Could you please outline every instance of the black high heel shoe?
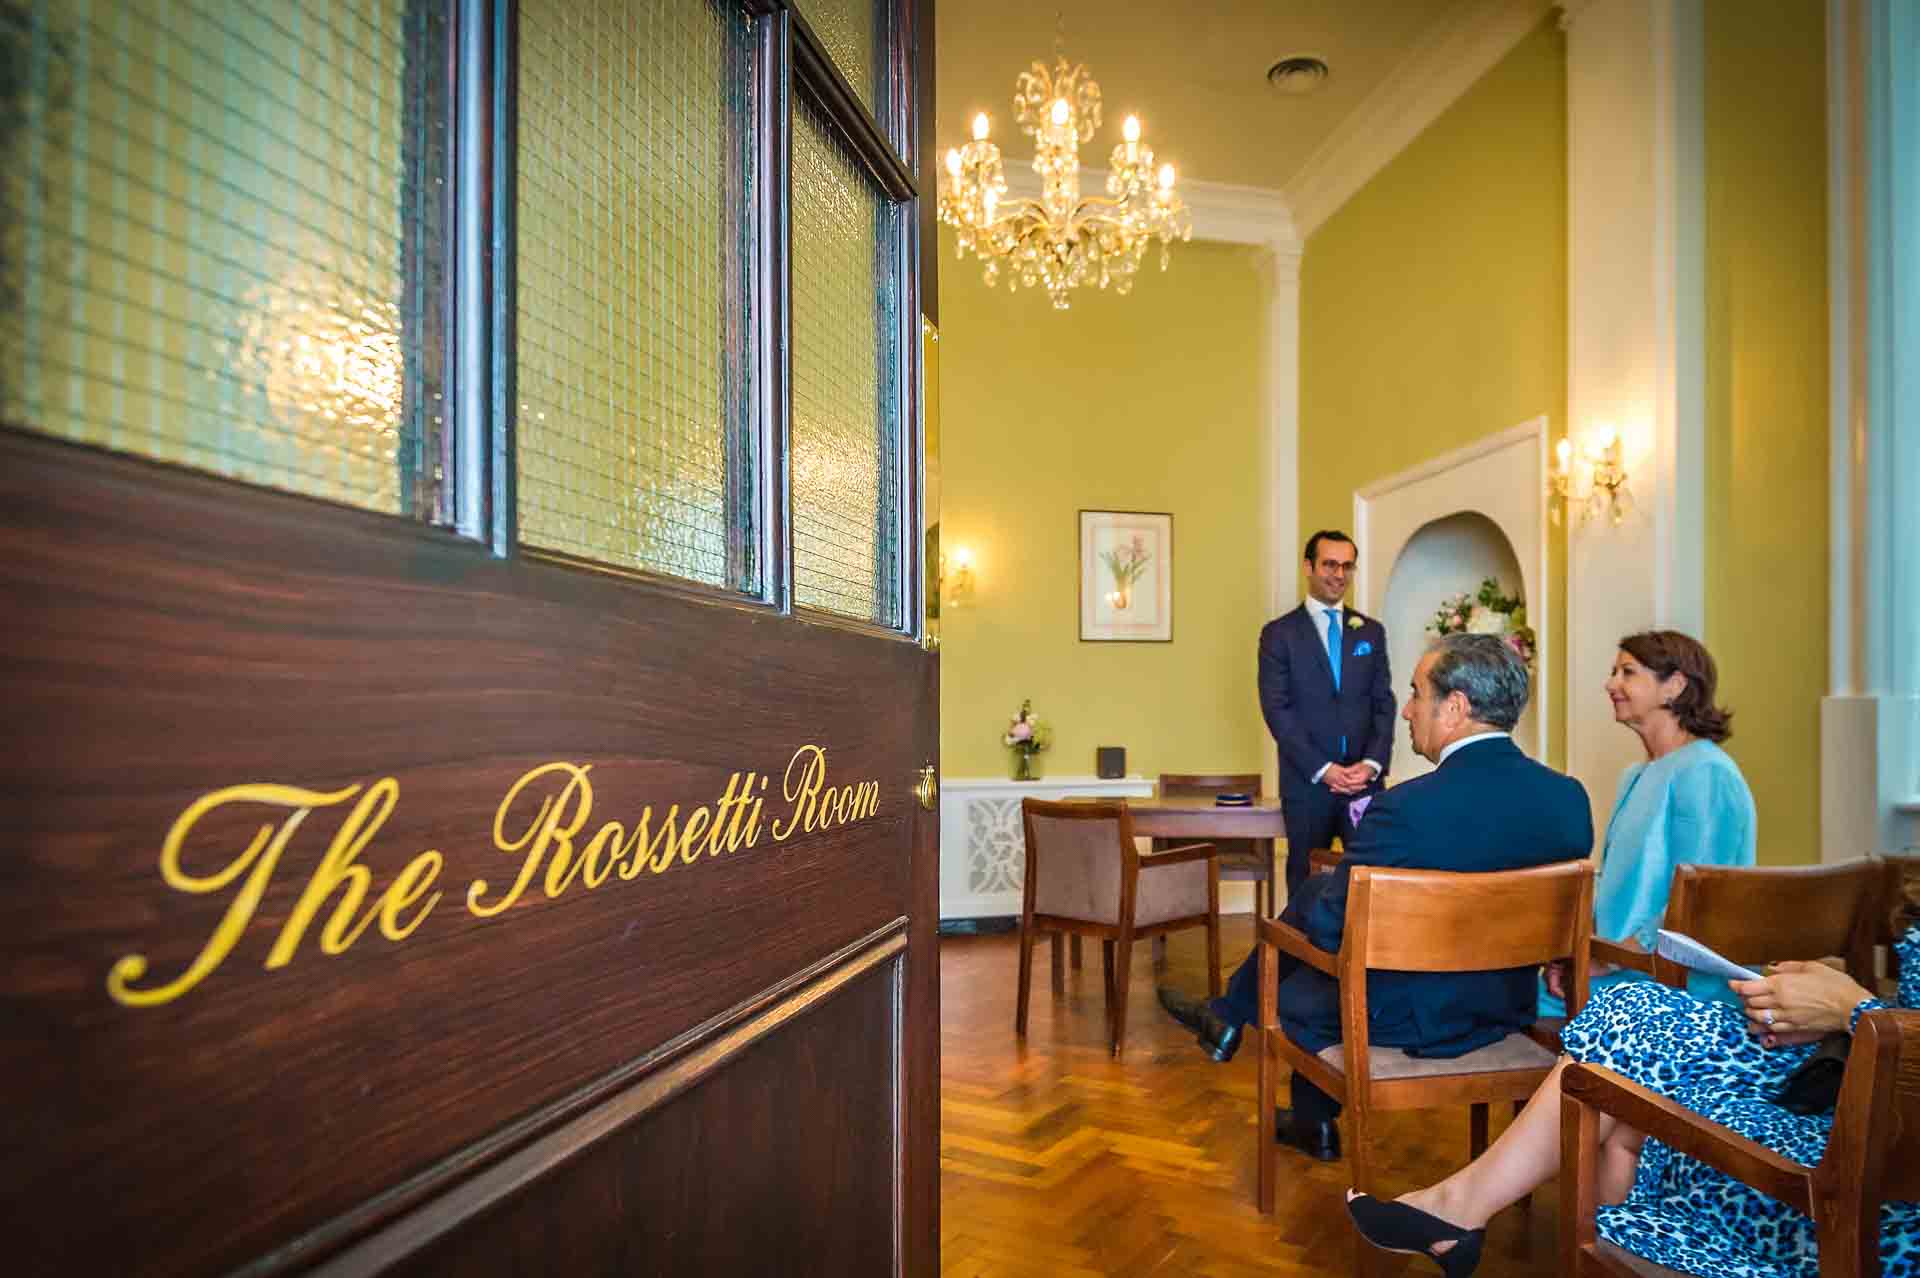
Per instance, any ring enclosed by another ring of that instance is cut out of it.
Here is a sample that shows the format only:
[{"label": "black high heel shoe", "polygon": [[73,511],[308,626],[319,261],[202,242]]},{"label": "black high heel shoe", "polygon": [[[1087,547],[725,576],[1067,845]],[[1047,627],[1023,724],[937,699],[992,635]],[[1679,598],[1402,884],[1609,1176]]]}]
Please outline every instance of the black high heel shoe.
[{"label": "black high heel shoe", "polygon": [[[1447,1278],[1465,1278],[1478,1267],[1485,1236],[1485,1229],[1465,1230],[1427,1212],[1396,1201],[1385,1201],[1349,1191],[1346,1206],[1358,1232],[1368,1243],[1384,1251],[1422,1255],[1438,1265]],[[1450,1241],[1456,1244],[1444,1253],[1433,1253],[1432,1246]]]}]

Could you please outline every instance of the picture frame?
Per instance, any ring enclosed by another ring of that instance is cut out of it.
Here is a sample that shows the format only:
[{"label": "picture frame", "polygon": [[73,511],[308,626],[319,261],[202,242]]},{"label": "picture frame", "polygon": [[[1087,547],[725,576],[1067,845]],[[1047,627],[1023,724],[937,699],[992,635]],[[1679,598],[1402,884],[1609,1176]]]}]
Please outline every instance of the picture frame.
[{"label": "picture frame", "polygon": [[1079,511],[1080,560],[1080,639],[1084,642],[1172,642],[1173,517],[1170,513],[1083,509]]}]

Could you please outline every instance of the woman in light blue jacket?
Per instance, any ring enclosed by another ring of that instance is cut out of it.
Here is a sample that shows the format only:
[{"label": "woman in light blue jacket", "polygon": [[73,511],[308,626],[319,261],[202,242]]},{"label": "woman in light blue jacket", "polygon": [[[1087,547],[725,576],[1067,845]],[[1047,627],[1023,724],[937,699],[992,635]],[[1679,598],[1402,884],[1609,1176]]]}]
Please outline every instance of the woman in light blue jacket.
[{"label": "woman in light blue jacket", "polygon": [[[1757,820],[1754,799],[1736,763],[1720,746],[1730,735],[1730,712],[1716,705],[1717,667],[1701,643],[1677,631],[1647,631],[1623,638],[1606,688],[1616,720],[1640,736],[1648,760],[1629,767],[1622,776],[1609,822],[1597,886],[1594,935],[1608,940],[1637,942],[1649,950],[1663,921],[1674,867],[1684,863],[1751,867],[1755,862]],[[1538,1009],[1543,1016],[1564,1016],[1564,964],[1548,967]],[[1737,1002],[1725,982],[1693,972],[1688,990],[1701,999]],[[1594,965],[1593,991],[1643,974]]]}]

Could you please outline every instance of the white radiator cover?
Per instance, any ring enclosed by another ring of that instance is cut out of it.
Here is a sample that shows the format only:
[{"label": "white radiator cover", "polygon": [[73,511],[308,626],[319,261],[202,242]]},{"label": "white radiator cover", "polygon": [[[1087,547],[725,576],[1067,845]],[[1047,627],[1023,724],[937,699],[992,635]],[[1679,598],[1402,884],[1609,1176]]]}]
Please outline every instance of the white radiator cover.
[{"label": "white radiator cover", "polygon": [[998,778],[951,778],[942,780],[940,804],[940,915],[942,919],[1019,916],[1023,905],[1024,837],[1021,819],[1021,800],[1026,797],[1045,799],[1104,797],[1150,798],[1155,794],[1155,781],[1145,777],[1104,779],[1088,776],[1049,777],[1035,782],[1015,782]]}]

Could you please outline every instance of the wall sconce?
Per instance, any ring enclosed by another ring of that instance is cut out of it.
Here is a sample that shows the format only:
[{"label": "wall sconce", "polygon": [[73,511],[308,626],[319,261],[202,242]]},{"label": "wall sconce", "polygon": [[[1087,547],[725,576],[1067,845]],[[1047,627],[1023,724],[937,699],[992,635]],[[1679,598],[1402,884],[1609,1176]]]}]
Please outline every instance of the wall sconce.
[{"label": "wall sconce", "polygon": [[975,585],[975,576],[972,551],[966,546],[956,546],[950,554],[942,553],[940,560],[941,579],[940,592],[945,600],[953,606],[964,606],[972,601]]},{"label": "wall sconce", "polygon": [[1612,427],[1604,427],[1585,442],[1576,459],[1571,439],[1563,437],[1556,446],[1556,465],[1547,482],[1553,523],[1558,527],[1563,521],[1563,511],[1577,509],[1581,523],[1605,516],[1613,526],[1619,526],[1636,508],[1622,460],[1621,440]]}]

